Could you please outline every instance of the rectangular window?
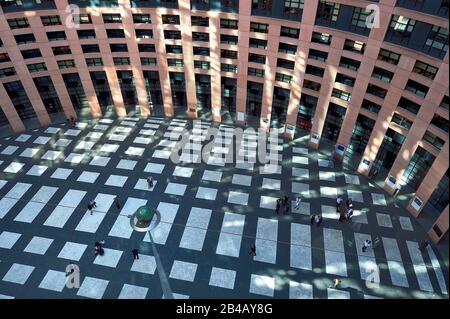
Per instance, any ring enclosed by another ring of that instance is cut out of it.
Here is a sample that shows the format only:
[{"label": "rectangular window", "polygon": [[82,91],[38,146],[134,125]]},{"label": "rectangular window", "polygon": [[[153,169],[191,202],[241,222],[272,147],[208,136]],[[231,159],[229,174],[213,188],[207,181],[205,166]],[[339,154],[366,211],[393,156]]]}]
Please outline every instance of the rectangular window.
[{"label": "rectangular window", "polygon": [[226,29],[233,29],[237,30],[238,28],[238,20],[226,19],[221,19],[220,22],[220,27]]},{"label": "rectangular window", "polygon": [[238,43],[238,37],[236,36],[221,34],[221,43],[224,44],[237,45]]},{"label": "rectangular window", "polygon": [[417,114],[420,108],[420,105],[409,100],[403,97],[401,97],[398,103],[398,107],[402,108],[414,114]]},{"label": "rectangular window", "polygon": [[306,68],[305,73],[308,74],[315,75],[313,76],[323,77],[324,73],[324,69],[322,68],[317,67],[312,65],[307,65]]},{"label": "rectangular window", "polygon": [[209,33],[201,32],[192,32],[192,40],[195,41],[209,42]]},{"label": "rectangular window", "polygon": [[222,63],[221,66],[221,70],[222,72],[226,72],[237,73],[237,67],[236,65],[226,64]]},{"label": "rectangular window", "polygon": [[323,23],[324,21],[328,24],[336,23],[338,18],[340,8],[340,4],[320,0],[319,3],[316,16],[316,19]]},{"label": "rectangular window", "polygon": [[282,26],[280,32],[280,36],[283,37],[287,37],[291,38],[298,39],[300,34],[300,30],[296,28],[294,28],[286,27]]},{"label": "rectangular window", "polygon": [[41,21],[44,27],[45,26],[49,26],[60,25],[62,24],[59,16],[55,15],[53,16],[43,16],[41,17]]},{"label": "rectangular window", "polygon": [[365,109],[373,113],[378,114],[381,108],[381,105],[375,103],[365,99],[363,99],[363,101],[361,105],[361,108]]},{"label": "rectangular window", "polygon": [[194,55],[209,56],[210,54],[210,49],[206,47],[193,47],[193,53]]},{"label": "rectangular window", "polygon": [[206,61],[194,61],[194,68],[196,69],[200,69],[209,70],[210,68],[210,62]]},{"label": "rectangular window", "polygon": [[267,48],[267,40],[258,39],[252,38],[250,38],[249,41],[249,47],[256,48],[264,50],[268,49]]},{"label": "rectangular window", "polygon": [[304,5],[304,0],[285,0],[284,3],[284,14],[295,17],[295,16],[300,17],[302,16]]},{"label": "rectangular window", "polygon": [[33,43],[36,41],[34,35],[34,34],[30,33],[32,34],[27,34],[15,35],[14,37],[16,41],[17,45],[21,45],[26,44]]},{"label": "rectangular window", "polygon": [[265,64],[266,60],[266,57],[262,55],[251,53],[249,53],[248,60],[250,62],[256,63]]},{"label": "rectangular window", "polygon": [[277,72],[276,75],[275,80],[279,82],[282,82],[290,84],[292,81],[292,76],[280,73]]},{"label": "rectangular window", "polygon": [[340,63],[339,66],[342,67],[355,71],[359,71],[358,70],[360,66],[361,62],[359,61],[344,57],[341,57]]},{"label": "rectangular window", "polygon": [[387,83],[391,83],[394,73],[383,69],[378,67],[374,67],[372,75],[372,77],[378,79]]},{"label": "rectangular window", "polygon": [[154,44],[138,44],[138,48],[139,52],[144,53],[151,53],[156,52],[156,49]]},{"label": "rectangular window", "polygon": [[182,39],[181,32],[182,31],[168,30],[164,30],[164,38],[167,39],[180,40]]},{"label": "rectangular window", "polygon": [[378,56],[378,60],[381,60],[389,63],[395,65],[397,65],[399,61],[401,55],[391,51],[383,49],[380,49],[379,55]]},{"label": "rectangular window", "polygon": [[371,84],[369,84],[367,89],[366,92],[370,94],[374,95],[382,99],[386,98],[387,90],[384,89],[375,85]]},{"label": "rectangular window", "polygon": [[128,49],[127,44],[110,44],[110,48],[111,52],[128,52]]},{"label": "rectangular window", "polygon": [[16,75],[16,72],[14,67],[10,67],[8,68],[0,69],[0,78],[2,78],[10,76]]},{"label": "rectangular window", "polygon": [[122,21],[122,19],[121,14],[102,14],[103,19],[104,23],[121,23]]},{"label": "rectangular window", "polygon": [[351,94],[347,92],[334,88],[331,95],[332,97],[336,97],[342,100],[350,102],[351,100]]},{"label": "rectangular window", "polygon": [[429,88],[417,82],[409,79],[405,87],[405,90],[409,91],[422,98],[425,98],[426,94],[427,95]]},{"label": "rectangular window", "polygon": [[360,41],[357,41],[346,39],[344,45],[343,49],[346,50],[356,53],[360,54],[364,54],[366,44]]},{"label": "rectangular window", "polygon": [[397,113],[394,113],[394,114],[392,118],[391,123],[394,123],[407,130],[409,130],[411,127],[413,122]]},{"label": "rectangular window", "polygon": [[294,70],[295,66],[295,61],[292,61],[284,59],[278,58],[277,61],[277,67],[279,67],[287,69]]},{"label": "rectangular window", "polygon": [[269,25],[268,24],[260,23],[251,22],[250,25],[250,32],[267,33],[268,33],[269,27]]},{"label": "rectangular window", "polygon": [[221,49],[221,58],[233,59],[237,59],[238,57],[238,52],[236,51],[228,50],[224,49]]},{"label": "rectangular window", "polygon": [[133,23],[137,24],[141,23],[146,24],[151,24],[151,19],[149,14],[133,14]]},{"label": "rectangular window", "polygon": [[96,44],[90,44],[86,45],[81,45],[83,53],[96,53],[100,52],[100,49],[98,45]]},{"label": "rectangular window", "polygon": [[125,33],[123,29],[106,29],[107,37],[110,38],[125,38]]},{"label": "rectangular window", "polygon": [[255,68],[249,67],[248,70],[248,74],[249,76],[253,76],[263,78],[264,76],[264,70],[257,69]]},{"label": "rectangular window", "polygon": [[27,65],[27,67],[30,73],[39,72],[47,71],[47,67],[46,67],[45,63],[38,63],[34,64],[31,64]]},{"label": "rectangular window", "polygon": [[432,124],[438,128],[448,133],[449,131],[449,120],[448,120],[441,116],[437,114],[435,114],[431,122],[431,124]]},{"label": "rectangular window", "polygon": [[136,29],[135,31],[137,40],[138,39],[152,39],[153,37],[153,31],[150,29]]},{"label": "rectangular window", "polygon": [[182,46],[178,45],[166,45],[166,53],[181,54],[183,53],[182,48]]},{"label": "rectangular window", "polygon": [[73,14],[73,22],[76,24],[91,24],[92,22],[90,14],[84,13],[80,13],[82,14]]},{"label": "rectangular window", "polygon": [[9,57],[8,53],[0,53],[0,63],[8,62],[11,61]]},{"label": "rectangular window", "polygon": [[103,62],[101,58],[86,58],[86,63],[88,67],[103,66]]},{"label": "rectangular window", "polygon": [[87,39],[95,39],[96,37],[96,35],[95,30],[77,30],[77,33],[80,40]]},{"label": "rectangular window", "polygon": [[410,18],[404,17],[406,16],[393,15],[392,19],[391,19],[389,31],[393,31],[395,35],[409,36],[412,32],[414,29],[416,22],[416,20]]},{"label": "rectangular window", "polygon": [[141,58],[141,64],[144,66],[157,66],[157,62],[156,58]]},{"label": "rectangular window", "polygon": [[62,61],[57,61],[57,62],[59,69],[74,68],[75,66],[75,64],[74,60],[60,60]]},{"label": "rectangular window", "polygon": [[350,77],[340,73],[337,73],[335,81],[336,82],[352,87],[354,86],[356,79],[352,77]]},{"label": "rectangular window", "polygon": [[369,11],[364,8],[356,7],[355,7],[353,11],[352,19],[350,24],[356,28],[364,28],[364,29],[368,28],[367,25],[367,19],[369,15],[373,12],[373,10]]},{"label": "rectangular window", "polygon": [[64,31],[57,31],[53,32],[48,32],[46,33],[47,37],[50,42],[53,41],[63,41],[67,39],[66,35]]},{"label": "rectangular window", "polygon": [[[209,18],[207,17],[195,16],[191,16],[191,26],[198,26],[205,27],[209,27]],[[225,19],[221,19],[221,25],[223,20]]]},{"label": "rectangular window", "polygon": [[39,49],[32,49],[28,50],[22,50],[21,53],[24,59],[28,59],[42,57],[42,55]]},{"label": "rectangular window", "polygon": [[303,88],[312,90],[318,92],[319,92],[321,88],[321,84],[314,81],[309,80],[305,79],[303,83]]},{"label": "rectangular window", "polygon": [[28,28],[29,26],[29,24],[27,18],[19,18],[15,19],[8,19],[7,21],[11,29]]},{"label": "rectangular window", "polygon": [[321,51],[313,49],[310,49],[309,52],[308,58],[320,61],[326,62],[328,55],[328,53],[326,52]]},{"label": "rectangular window", "polygon": [[115,66],[126,66],[131,64],[130,61],[130,59],[126,57],[114,57],[113,60]]},{"label": "rectangular window", "polygon": [[450,100],[449,96],[444,96],[439,106],[440,107],[446,110],[449,110],[450,108]]},{"label": "rectangular window", "polygon": [[177,15],[162,15],[162,23],[165,24],[179,25],[180,23],[180,17]]},{"label": "rectangular window", "polygon": [[181,59],[167,59],[168,66],[173,67],[184,67],[184,61]]},{"label": "rectangular window", "polygon": [[446,142],[434,134],[428,131],[426,131],[422,139],[437,149],[440,150],[442,149],[445,143]]},{"label": "rectangular window", "polygon": [[[433,26],[428,35],[425,43],[425,47],[428,48],[428,52],[432,50],[436,51],[438,56],[441,57],[445,56],[445,55],[448,50],[448,38],[449,32],[447,28],[440,27],[436,26]],[[448,12],[448,1],[447,3],[447,14]]]},{"label": "rectangular window", "polygon": [[295,55],[297,51],[297,46],[284,43],[281,43],[280,41],[278,52],[281,53],[291,54]]},{"label": "rectangular window", "polygon": [[326,45],[330,45],[331,43],[332,36],[329,34],[325,33],[313,32],[311,39],[311,42],[316,43],[318,43]]},{"label": "rectangular window", "polygon": [[412,71],[413,72],[422,75],[431,79],[434,79],[439,69],[428,64],[417,60]]}]

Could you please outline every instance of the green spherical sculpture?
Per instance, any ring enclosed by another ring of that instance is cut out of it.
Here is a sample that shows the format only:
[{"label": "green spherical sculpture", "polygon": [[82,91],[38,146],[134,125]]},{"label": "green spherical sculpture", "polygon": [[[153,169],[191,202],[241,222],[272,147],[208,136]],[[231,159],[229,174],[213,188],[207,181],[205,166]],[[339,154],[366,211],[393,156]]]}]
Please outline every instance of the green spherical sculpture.
[{"label": "green spherical sculpture", "polygon": [[144,206],[139,207],[136,212],[135,216],[140,223],[147,223],[151,221],[156,211],[144,205]]}]

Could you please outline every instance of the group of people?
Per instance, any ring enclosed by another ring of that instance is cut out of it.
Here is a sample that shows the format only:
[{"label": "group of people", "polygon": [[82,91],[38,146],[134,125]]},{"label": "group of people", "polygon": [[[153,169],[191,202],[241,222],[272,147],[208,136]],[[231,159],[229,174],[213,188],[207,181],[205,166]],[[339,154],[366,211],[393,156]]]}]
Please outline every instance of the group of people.
[{"label": "group of people", "polygon": [[340,197],[338,197],[336,201],[336,212],[340,214],[339,221],[341,222],[348,218],[350,221],[353,215],[353,206],[352,199],[348,198],[344,206],[344,200]]},{"label": "group of people", "polygon": [[67,119],[68,126],[71,128],[74,128],[76,125],[76,121],[74,117],[71,117]]},{"label": "group of people", "polygon": [[287,214],[289,212],[290,206],[289,202],[289,198],[288,196],[284,196],[284,197],[277,199],[276,204],[276,213],[278,214],[283,213],[283,212]]}]

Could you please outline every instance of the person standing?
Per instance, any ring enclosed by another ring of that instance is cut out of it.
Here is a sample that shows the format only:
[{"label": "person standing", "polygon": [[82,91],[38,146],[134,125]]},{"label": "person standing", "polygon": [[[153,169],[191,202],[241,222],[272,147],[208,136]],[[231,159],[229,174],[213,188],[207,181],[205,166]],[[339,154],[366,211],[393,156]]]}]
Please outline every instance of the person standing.
[{"label": "person standing", "polygon": [[96,208],[97,207],[96,203],[94,199],[92,199],[89,204],[93,207],[91,208]]},{"label": "person standing", "polygon": [[310,219],[310,221],[311,225],[313,225],[315,221],[316,215],[312,215]]},{"label": "person standing", "polygon": [[276,213],[278,216],[280,209],[280,199],[277,199],[276,204]]},{"label": "person standing", "polygon": [[121,208],[121,206],[117,195],[114,199],[114,203],[117,209],[120,210]]},{"label": "person standing", "polygon": [[341,283],[341,280],[337,278],[334,278],[333,281],[332,287],[336,289],[337,288],[338,288]]},{"label": "person standing", "polygon": [[253,244],[250,250],[249,254],[253,256],[253,257],[256,256],[256,246],[257,245]]},{"label": "person standing", "polygon": [[371,241],[369,240],[365,240],[363,243],[362,252],[366,252],[367,250],[371,245]]},{"label": "person standing", "polygon": [[284,206],[285,204],[284,209],[286,214],[290,213],[289,212],[290,207],[289,198],[290,197],[286,196],[284,198]]},{"label": "person standing", "polygon": [[136,248],[132,250],[133,258],[135,259],[139,259],[139,249]]},{"label": "person standing", "polygon": [[87,207],[90,212],[90,215],[94,214],[93,213],[93,207],[90,202]]},{"label": "person standing", "polygon": [[316,222],[317,227],[321,227],[320,226],[322,222],[322,217],[319,215],[317,215],[315,219],[315,224]]},{"label": "person standing", "polygon": [[340,207],[343,200],[341,197],[338,197],[336,201],[336,211],[339,212]]},{"label": "person standing", "polygon": [[153,179],[150,175],[147,179],[147,181],[149,189],[152,189],[153,187]]},{"label": "person standing", "polygon": [[298,195],[296,198],[295,205],[295,209],[298,210],[301,203],[301,199]]}]

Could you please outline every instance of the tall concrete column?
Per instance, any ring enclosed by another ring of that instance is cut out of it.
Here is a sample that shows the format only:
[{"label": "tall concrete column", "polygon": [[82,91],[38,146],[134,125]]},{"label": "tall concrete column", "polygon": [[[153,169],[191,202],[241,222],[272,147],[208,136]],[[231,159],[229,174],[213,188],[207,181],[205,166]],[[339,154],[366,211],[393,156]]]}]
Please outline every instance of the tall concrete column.
[{"label": "tall concrete column", "polygon": [[[444,236],[448,231],[449,227],[449,205],[447,205],[447,206],[433,225],[428,232],[428,234],[433,241],[433,242],[437,244]],[[438,231],[441,233],[440,236],[437,232]]]},{"label": "tall concrete column", "polygon": [[148,101],[147,90],[145,84],[142,68],[139,49],[138,48],[138,43],[136,37],[135,28],[133,20],[133,13],[131,7],[131,2],[127,0],[119,0],[119,6],[121,6],[124,11],[123,19],[122,23],[125,33],[128,50],[134,82],[136,88],[136,92],[138,101],[140,108],[140,115],[143,117],[148,117],[150,114],[150,110]]},{"label": "tall concrete column", "polygon": [[210,48],[210,66],[211,88],[211,103],[212,117],[213,121],[217,122],[221,122],[221,106],[222,102],[221,85],[221,52],[220,29],[220,17],[219,13],[214,11],[209,11],[209,26]]},{"label": "tall concrete column", "polygon": [[3,85],[0,82],[0,106],[5,115],[6,116],[11,127],[14,132],[17,133],[21,132],[25,130],[25,127],[16,110]]},{"label": "tall concrete column", "polygon": [[238,57],[238,71],[236,75],[237,81],[236,106],[236,125],[244,125],[246,120],[242,118],[242,115],[245,119],[246,107],[247,89],[248,73],[248,64],[249,42],[249,37],[251,13],[251,1],[239,1],[239,16],[238,20],[239,26],[238,25],[239,35],[238,44],[239,48]]}]

